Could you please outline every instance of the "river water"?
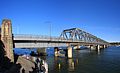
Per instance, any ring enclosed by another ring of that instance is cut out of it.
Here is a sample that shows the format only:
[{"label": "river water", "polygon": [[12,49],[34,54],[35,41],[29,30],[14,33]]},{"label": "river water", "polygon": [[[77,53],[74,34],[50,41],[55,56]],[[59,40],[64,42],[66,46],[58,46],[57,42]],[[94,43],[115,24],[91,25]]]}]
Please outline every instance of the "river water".
[{"label": "river water", "polygon": [[[48,65],[48,73],[120,73],[120,46],[118,47],[113,46],[111,47],[107,47],[109,48],[102,49],[99,51],[91,51],[90,49],[74,50],[73,51],[73,58],[69,59],[66,57],[54,57],[54,49],[51,48],[47,49],[48,56],[40,58],[45,60],[46,60],[46,61]],[[27,53],[27,54],[31,52],[26,52],[28,50],[26,50],[22,52],[25,53],[23,54]],[[20,52],[22,51],[20,50],[17,52],[18,49],[17,48],[15,52],[19,53]]]},{"label": "river water", "polygon": [[88,50],[73,50],[73,57],[72,59],[68,59],[65,57],[60,57],[48,56],[47,55],[46,60],[48,64],[49,69],[48,73],[120,73],[120,47],[108,47],[110,48],[103,49],[100,51],[91,51],[87,49]]}]

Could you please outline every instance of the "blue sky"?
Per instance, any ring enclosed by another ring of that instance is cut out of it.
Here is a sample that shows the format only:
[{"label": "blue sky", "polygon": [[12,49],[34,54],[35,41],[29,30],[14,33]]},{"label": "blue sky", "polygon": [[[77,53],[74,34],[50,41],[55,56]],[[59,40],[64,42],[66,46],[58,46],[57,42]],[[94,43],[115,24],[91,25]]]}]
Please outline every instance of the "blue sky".
[{"label": "blue sky", "polygon": [[84,30],[105,40],[110,42],[115,41],[120,41],[120,0],[0,0],[0,21],[2,24],[2,19],[6,18],[11,19],[13,28],[13,33],[16,34],[27,34],[46,35],[50,35],[50,25],[52,29],[51,32],[52,37],[53,36],[59,36],[62,31],[62,30],[70,28],[74,28],[74,27],[83,29]]}]

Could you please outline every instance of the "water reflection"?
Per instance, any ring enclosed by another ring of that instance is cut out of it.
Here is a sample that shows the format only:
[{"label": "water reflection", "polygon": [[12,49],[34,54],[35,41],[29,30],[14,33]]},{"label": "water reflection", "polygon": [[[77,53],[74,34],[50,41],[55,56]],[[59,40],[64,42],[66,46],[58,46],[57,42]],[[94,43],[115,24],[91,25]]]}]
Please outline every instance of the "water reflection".
[{"label": "water reflection", "polygon": [[60,71],[61,64],[59,62],[58,67]]},{"label": "water reflection", "polygon": [[66,64],[66,58],[60,57],[54,57],[54,63],[53,61],[54,67],[54,69],[52,69],[56,72],[60,72],[65,66],[64,65],[65,62]]},{"label": "water reflection", "polygon": [[73,59],[68,59],[68,71],[74,71],[75,67]]},{"label": "water reflection", "polygon": [[35,70],[36,72],[34,73],[48,73],[48,64],[46,60],[45,56],[43,57],[31,57],[31,61],[33,61],[35,65]]},{"label": "water reflection", "polygon": [[97,53],[99,56],[100,54],[100,50],[98,48]]},{"label": "water reflection", "polygon": [[76,59],[76,63],[78,66],[79,61],[80,60]]}]

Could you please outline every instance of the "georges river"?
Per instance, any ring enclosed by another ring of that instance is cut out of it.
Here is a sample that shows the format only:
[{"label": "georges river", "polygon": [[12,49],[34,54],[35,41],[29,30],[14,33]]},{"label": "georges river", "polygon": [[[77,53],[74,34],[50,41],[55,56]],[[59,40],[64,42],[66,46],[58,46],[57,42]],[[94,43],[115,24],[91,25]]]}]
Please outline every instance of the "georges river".
[{"label": "georges river", "polygon": [[[47,57],[45,58],[47,63],[48,63],[48,73],[120,73],[120,46],[118,47],[113,46],[111,47],[110,47],[103,49],[102,50],[98,52],[99,51],[90,51],[89,49],[79,50],[73,50],[73,57],[72,59],[68,59],[65,57],[54,57],[54,55],[45,56]],[[51,52],[50,50],[49,52]]]}]

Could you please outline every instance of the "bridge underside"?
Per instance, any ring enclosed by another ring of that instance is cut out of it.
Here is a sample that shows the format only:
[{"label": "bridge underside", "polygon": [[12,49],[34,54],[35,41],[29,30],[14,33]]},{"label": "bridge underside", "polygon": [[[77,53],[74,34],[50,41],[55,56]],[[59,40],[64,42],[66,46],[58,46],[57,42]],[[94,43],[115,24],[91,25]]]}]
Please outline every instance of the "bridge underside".
[{"label": "bridge underside", "polygon": [[60,44],[56,43],[14,43],[14,48],[36,48],[49,47],[55,47],[66,46],[66,44],[64,43],[58,43]]},{"label": "bridge underside", "polygon": [[83,42],[82,41],[80,42],[69,42],[71,41],[67,42],[59,42],[61,41],[57,42],[55,41],[49,42],[51,41],[43,41],[45,42],[41,41],[33,42],[35,41],[29,41],[29,42],[24,40],[24,42],[22,41],[14,41],[14,48],[36,48],[49,47],[65,47],[66,46],[67,48],[68,45],[71,46],[86,45],[104,45],[99,43]]}]

